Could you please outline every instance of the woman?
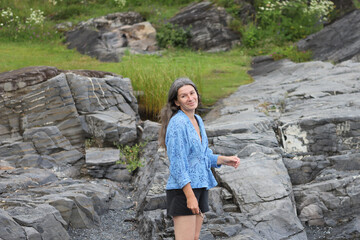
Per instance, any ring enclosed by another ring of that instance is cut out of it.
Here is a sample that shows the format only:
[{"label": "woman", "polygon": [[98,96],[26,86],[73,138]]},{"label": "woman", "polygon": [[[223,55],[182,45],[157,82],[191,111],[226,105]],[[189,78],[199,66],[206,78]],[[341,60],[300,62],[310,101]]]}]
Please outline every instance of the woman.
[{"label": "woman", "polygon": [[194,113],[199,104],[200,98],[195,84],[189,78],[179,78],[174,81],[169,91],[167,104],[161,111],[161,118],[162,126],[160,132],[159,139],[160,145],[166,148],[168,157],[170,161],[170,175],[166,186],[167,202],[167,211],[168,215],[173,217],[175,236],[175,240],[193,240],[199,239],[200,232],[203,221],[203,213],[209,210],[208,199],[208,189],[215,187],[217,183],[211,171],[211,167],[219,168],[222,164],[237,168],[240,162],[239,158],[235,156],[224,156],[214,155],[212,151],[208,146],[208,141],[202,119]]}]

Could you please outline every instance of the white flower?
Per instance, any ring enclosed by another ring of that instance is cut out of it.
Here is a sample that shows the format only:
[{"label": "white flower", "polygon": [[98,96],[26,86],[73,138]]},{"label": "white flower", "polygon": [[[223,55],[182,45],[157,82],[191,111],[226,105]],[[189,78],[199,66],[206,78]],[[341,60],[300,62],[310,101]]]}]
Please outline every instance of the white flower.
[{"label": "white flower", "polygon": [[45,19],[44,14],[45,13],[40,10],[33,10],[31,9],[30,8],[31,12],[30,16],[26,19],[26,23],[30,23],[39,24],[39,25],[43,23]]},{"label": "white flower", "polygon": [[119,7],[121,7],[121,8],[125,6],[126,2],[126,0],[114,0],[115,4]]}]

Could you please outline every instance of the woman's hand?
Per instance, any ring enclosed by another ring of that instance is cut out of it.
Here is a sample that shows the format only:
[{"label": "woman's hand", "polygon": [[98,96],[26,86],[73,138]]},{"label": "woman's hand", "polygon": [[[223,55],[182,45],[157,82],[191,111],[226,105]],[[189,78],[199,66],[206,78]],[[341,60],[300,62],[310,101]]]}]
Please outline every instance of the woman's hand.
[{"label": "woman's hand", "polygon": [[191,210],[194,215],[195,213],[195,215],[200,213],[200,211],[199,207],[198,202],[195,196],[193,197],[187,198],[187,207]]},{"label": "woman's hand", "polygon": [[187,200],[187,207],[191,210],[193,214],[199,214],[200,212],[199,205],[194,193],[191,187],[190,182],[183,187],[183,190]]},{"label": "woman's hand", "polygon": [[237,168],[238,167],[240,163],[240,159],[236,156],[219,156],[218,159],[218,164],[220,165],[224,165],[231,166],[235,168]]}]

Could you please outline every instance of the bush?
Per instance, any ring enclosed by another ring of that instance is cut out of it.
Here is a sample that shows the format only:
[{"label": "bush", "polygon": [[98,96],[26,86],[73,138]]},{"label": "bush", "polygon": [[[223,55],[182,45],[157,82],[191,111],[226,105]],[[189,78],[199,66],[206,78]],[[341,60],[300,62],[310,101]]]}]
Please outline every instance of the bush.
[{"label": "bush", "polygon": [[118,163],[116,164],[125,164],[129,172],[131,172],[135,171],[138,167],[142,167],[143,165],[140,159],[139,155],[144,147],[145,147],[147,143],[143,142],[144,143],[135,144],[134,146],[124,145],[117,145],[120,151],[120,160],[116,162]]},{"label": "bush", "polygon": [[258,43],[260,39],[259,35],[260,33],[255,25],[251,24],[248,25],[240,30],[240,31],[242,35],[242,42],[245,47],[252,48],[258,45]]},{"label": "bush", "polygon": [[[322,23],[327,21],[327,18],[334,8],[334,6],[332,2],[328,0],[296,0],[290,1],[286,0],[282,1],[272,0],[256,0],[257,16],[257,23],[260,29],[268,32],[269,36],[274,35],[274,36],[278,35],[282,39],[288,41],[295,41],[321,29],[322,27]],[[267,31],[270,29],[273,31]]]},{"label": "bush", "polygon": [[34,9],[30,8],[30,11],[25,13],[21,16],[15,14],[11,8],[7,8],[0,11],[0,24],[1,38],[6,39],[13,41],[21,41],[25,40],[36,41],[40,41],[58,39],[60,36],[54,29],[52,25],[45,21],[44,12],[38,9]]},{"label": "bush", "polygon": [[156,37],[159,47],[164,48],[175,47],[184,48],[188,46],[188,42],[191,36],[189,29],[185,30],[177,26],[170,23],[167,23],[158,27]]},{"label": "bush", "polygon": [[312,57],[312,52],[310,51],[298,51],[297,47],[295,45],[291,45],[289,46],[288,46],[281,48],[274,49],[272,53],[268,54],[275,60],[279,60],[285,58],[287,58],[294,62],[301,62],[310,61]]}]

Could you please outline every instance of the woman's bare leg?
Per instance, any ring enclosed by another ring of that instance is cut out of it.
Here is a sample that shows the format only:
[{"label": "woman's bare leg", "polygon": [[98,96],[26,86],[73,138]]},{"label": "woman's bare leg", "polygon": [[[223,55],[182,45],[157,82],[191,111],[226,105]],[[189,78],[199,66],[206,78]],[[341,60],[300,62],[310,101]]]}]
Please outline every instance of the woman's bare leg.
[{"label": "woman's bare leg", "polygon": [[175,238],[177,240],[198,240],[199,238],[202,225],[203,221],[203,217],[199,215],[190,215],[186,216],[179,216],[173,217],[174,224]]},{"label": "woman's bare leg", "polygon": [[203,217],[199,215],[196,215],[196,223],[195,238],[193,239],[198,240],[200,236],[200,233],[203,221]]},{"label": "woman's bare leg", "polygon": [[194,240],[195,238],[196,229],[197,223],[197,215],[188,215],[186,216],[179,216],[173,217],[174,225],[175,236],[175,240]]}]

